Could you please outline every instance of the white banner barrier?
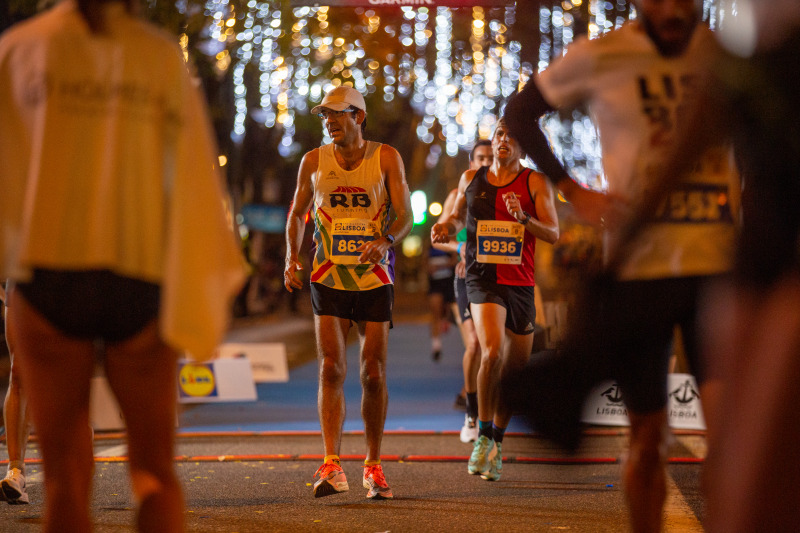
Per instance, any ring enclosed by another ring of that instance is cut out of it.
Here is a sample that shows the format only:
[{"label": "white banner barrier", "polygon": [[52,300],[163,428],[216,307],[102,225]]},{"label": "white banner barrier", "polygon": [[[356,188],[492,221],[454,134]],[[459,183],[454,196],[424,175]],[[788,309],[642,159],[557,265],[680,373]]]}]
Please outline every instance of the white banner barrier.
[{"label": "white banner barrier", "polygon": [[[702,430],[706,429],[700,398],[699,389],[693,376],[689,374],[669,374],[667,380],[668,402],[668,418],[670,427],[678,429],[687,429]],[[607,381],[593,389],[589,394],[584,405],[582,420],[587,423],[602,425],[621,426],[629,426],[627,409],[623,403],[619,386],[614,381]]]},{"label": "white banner barrier", "polygon": [[[245,358],[229,358],[200,363],[182,359],[178,363],[178,403],[186,404],[237,401],[255,401],[257,397],[249,361]],[[125,426],[123,415],[104,375],[92,377],[90,403],[90,424],[96,430],[122,430]]]},{"label": "white banner barrier", "polygon": [[246,357],[251,363],[253,381],[257,383],[274,382],[289,382],[289,374],[285,344],[281,343],[224,343],[218,350],[219,359],[227,358]]},{"label": "white banner barrier", "polygon": [[[186,404],[257,400],[255,382],[288,382],[289,376],[285,345],[281,343],[225,343],[219,347],[216,359],[203,363],[198,363],[185,358],[178,362],[178,402]],[[91,387],[90,421],[94,430],[119,430],[124,428],[124,420],[106,379],[102,374],[92,378]]]}]

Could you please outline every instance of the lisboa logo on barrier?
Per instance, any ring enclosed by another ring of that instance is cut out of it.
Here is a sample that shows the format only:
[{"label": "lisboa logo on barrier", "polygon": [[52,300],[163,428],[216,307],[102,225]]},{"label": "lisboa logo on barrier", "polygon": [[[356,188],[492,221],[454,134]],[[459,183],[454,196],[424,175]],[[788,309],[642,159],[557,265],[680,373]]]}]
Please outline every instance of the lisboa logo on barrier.
[{"label": "lisboa logo on barrier", "polygon": [[216,387],[214,375],[211,365],[203,364],[184,364],[180,370],[179,375],[179,383],[182,396],[183,395],[195,397],[204,397],[216,395]]},{"label": "lisboa logo on barrier", "polygon": [[606,399],[606,406],[598,406],[596,414],[606,416],[616,416],[620,415],[627,416],[627,410],[624,404],[620,388],[615,382],[614,384],[599,394]]},{"label": "lisboa logo on barrier", "polygon": [[686,380],[676,388],[669,393],[669,397],[671,400],[670,410],[669,414],[670,418],[689,419],[698,419],[697,401],[700,397],[699,393],[692,385],[691,380]]},{"label": "lisboa logo on barrier", "polygon": [[689,380],[686,381],[668,395],[681,405],[685,405],[689,404],[701,396],[699,394],[694,388]]},{"label": "lisboa logo on barrier", "polygon": [[621,392],[619,387],[616,383],[601,393],[601,396],[605,397],[607,401],[611,404],[616,405],[621,405],[623,404]]}]

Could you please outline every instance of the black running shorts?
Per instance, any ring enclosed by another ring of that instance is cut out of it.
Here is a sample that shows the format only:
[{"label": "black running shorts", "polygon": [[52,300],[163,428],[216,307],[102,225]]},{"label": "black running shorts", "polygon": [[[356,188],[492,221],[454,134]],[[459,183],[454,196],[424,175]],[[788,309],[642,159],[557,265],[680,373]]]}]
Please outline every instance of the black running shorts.
[{"label": "black running shorts", "polygon": [[479,280],[469,280],[467,284],[467,294],[471,304],[493,303],[503,306],[506,310],[506,317],[505,328],[518,335],[524,335],[533,334],[535,319],[534,286],[519,286],[505,285]]},{"label": "black running shorts", "polygon": [[350,320],[354,322],[390,322],[391,328],[392,311],[394,296],[394,285],[388,284],[374,289],[359,291],[352,291],[336,289],[317,283],[311,283],[311,292],[313,313],[318,316],[334,316]]},{"label": "black running shorts", "polygon": [[461,320],[462,323],[467,320],[472,320],[472,317],[469,305],[469,301],[467,293],[466,281],[465,278],[456,277],[454,283],[454,291],[457,305]]},{"label": "black running shorts", "polygon": [[437,293],[442,294],[445,303],[449,304],[455,302],[454,285],[454,277],[456,276],[452,275],[444,278],[434,279],[429,277],[428,284],[428,294],[432,294]]},{"label": "black running shorts", "polygon": [[697,330],[698,302],[701,292],[708,282],[715,277],[694,277],[623,281],[618,283],[605,308],[609,314],[609,320],[604,320],[609,326],[607,333],[610,349],[619,354],[620,362],[616,378],[627,408],[635,413],[644,414],[662,410],[667,401],[666,383],[675,325],[680,326],[687,360],[698,383],[702,383],[706,375],[700,359]]}]

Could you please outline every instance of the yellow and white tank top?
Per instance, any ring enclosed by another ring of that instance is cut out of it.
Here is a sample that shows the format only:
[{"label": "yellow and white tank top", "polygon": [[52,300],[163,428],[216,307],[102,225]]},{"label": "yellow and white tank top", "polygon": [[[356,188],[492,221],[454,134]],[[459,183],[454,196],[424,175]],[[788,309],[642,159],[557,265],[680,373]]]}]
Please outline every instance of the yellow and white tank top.
[{"label": "yellow and white tank top", "polygon": [[380,143],[368,141],[365,154],[360,166],[351,171],[342,169],[335,157],[333,143],[319,148],[319,164],[314,180],[314,213],[315,225],[311,282],[342,290],[368,290],[394,283],[394,249],[390,248],[386,255],[379,264],[368,263],[364,264],[358,263],[360,252],[356,251],[364,242],[378,238],[386,234],[391,222],[389,213],[391,204],[380,164]]}]

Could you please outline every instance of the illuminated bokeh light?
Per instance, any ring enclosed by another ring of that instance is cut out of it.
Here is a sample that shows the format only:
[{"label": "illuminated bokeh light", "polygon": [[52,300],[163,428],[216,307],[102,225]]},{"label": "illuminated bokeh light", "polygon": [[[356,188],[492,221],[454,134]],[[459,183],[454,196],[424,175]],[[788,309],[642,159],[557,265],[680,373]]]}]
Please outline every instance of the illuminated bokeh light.
[{"label": "illuminated bokeh light", "polygon": [[416,257],[421,256],[424,249],[422,239],[419,235],[410,235],[403,239],[401,245],[401,249],[404,256],[409,257]]},{"label": "illuminated bokeh light", "polygon": [[[383,20],[377,11],[356,7],[362,26],[343,32],[331,28],[329,7],[297,7],[287,11],[278,0],[249,0],[243,13],[238,13],[227,0],[209,0],[205,6],[215,22],[208,29],[208,50],[216,60],[215,67],[222,74],[232,69],[235,114],[231,136],[237,143],[244,138],[248,117],[270,128],[280,124],[283,137],[279,149],[285,157],[300,149],[294,141],[295,113],[307,113],[332,86],[347,84],[365,93],[380,92],[384,101],[390,104],[397,96],[410,97],[413,108],[422,118],[417,131],[418,140],[428,144],[443,140],[447,155],[455,156],[460,149],[469,149],[476,139],[490,135],[503,101],[518,87],[522,71],[527,79],[532,67],[521,65],[519,59],[520,44],[508,36],[515,14],[514,7],[491,9],[473,8],[469,41],[454,41],[453,14],[451,8],[401,7],[401,16]],[[383,32],[398,43],[386,57],[368,57],[362,42],[353,36],[373,34]],[[248,83],[248,72],[257,67],[259,81],[255,86]],[[289,40],[291,52],[282,54],[280,43]],[[258,95],[248,95],[248,88],[257,89]],[[428,57],[436,63],[429,66]],[[428,53],[433,46],[435,54]]]},{"label": "illuminated bokeh light", "polygon": [[[620,26],[635,14],[626,0],[616,0],[616,5],[608,0],[565,0],[539,5],[539,30],[541,36],[537,67],[540,72],[547,67],[552,59],[563,54],[568,46],[583,30],[577,27],[577,21],[583,21],[588,38],[595,38]],[[543,118],[542,123],[554,151],[577,180],[590,187],[597,189],[606,189],[606,184],[602,168],[600,145],[595,128],[588,116],[580,111],[574,111],[569,117],[553,113]],[[588,6],[588,21],[585,15]]]},{"label": "illuminated bokeh light", "polygon": [[[589,38],[595,38],[622,25],[625,21],[636,18],[635,7],[626,0],[564,0],[560,2],[541,3],[539,11],[540,46],[538,56],[538,71],[544,70],[552,59],[563,54],[566,48],[580,32],[576,22],[582,20]],[[605,189],[606,184],[602,169],[600,145],[595,128],[588,116],[576,110],[568,117],[553,114],[544,118],[542,123],[556,155],[562,160],[575,178],[592,188]],[[703,0],[703,19],[707,21],[712,29],[718,29],[722,13],[720,0]],[[588,20],[583,16],[586,5],[588,3]]]},{"label": "illuminated bokeh light", "polygon": [[427,196],[424,190],[416,190],[411,193],[410,200],[413,216],[413,224],[424,224],[427,218],[426,214],[428,207]]},{"label": "illuminated bokeh light", "polygon": [[[307,114],[331,87],[347,84],[392,106],[399,96],[408,97],[420,119],[415,131],[419,141],[431,145],[425,167],[434,168],[442,155],[454,156],[470,148],[478,138],[489,138],[506,99],[529,80],[535,69],[545,69],[553,57],[559,57],[576,36],[585,33],[593,39],[636,17],[631,3],[625,0],[550,0],[539,4],[540,45],[536,67],[520,61],[520,44],[510,35],[516,18],[516,8],[460,8],[458,18],[460,25],[471,14],[471,25],[454,29],[454,10],[446,7],[401,7],[400,16],[366,8],[353,8],[359,22],[335,29],[330,7],[285,7],[280,0],[249,0],[242,13],[226,0],[208,0],[205,7],[214,20],[205,34],[204,50],[215,59],[215,67],[221,76],[230,71],[233,87],[235,112],[231,137],[237,142],[243,139],[249,119],[269,127],[280,127],[279,153],[285,157],[297,154],[301,147],[295,140],[297,114]],[[549,116],[542,120],[554,150],[580,182],[595,188],[605,188],[596,131],[587,116],[577,111],[571,116]],[[703,15],[714,29],[720,20],[719,0],[703,0]],[[389,49],[373,50],[367,41],[378,38],[396,41]],[[255,71],[258,83],[247,82]]]}]

